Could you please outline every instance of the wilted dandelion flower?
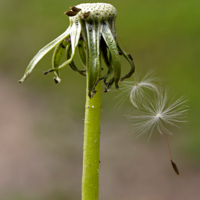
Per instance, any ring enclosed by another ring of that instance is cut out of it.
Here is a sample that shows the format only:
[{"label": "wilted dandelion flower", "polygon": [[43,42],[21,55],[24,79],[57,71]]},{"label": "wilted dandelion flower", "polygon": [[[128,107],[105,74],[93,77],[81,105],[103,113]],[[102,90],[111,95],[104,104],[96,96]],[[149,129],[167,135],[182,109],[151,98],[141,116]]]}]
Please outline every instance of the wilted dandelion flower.
[{"label": "wilted dandelion flower", "polygon": [[159,92],[156,83],[162,79],[153,76],[153,71],[149,71],[141,80],[138,78],[134,78],[137,80],[133,81],[124,81],[121,87],[121,93],[116,96],[115,98],[121,97],[120,98],[122,99],[116,104],[120,106],[121,106],[127,97],[129,97],[132,104],[137,108],[138,108],[138,104],[139,104],[144,101],[148,97],[147,92],[147,90],[153,91],[159,94]]},{"label": "wilted dandelion flower", "polygon": [[188,106],[185,103],[188,101],[183,97],[182,97],[176,100],[172,99],[170,102],[168,99],[168,93],[167,91],[154,95],[156,96],[154,100],[148,99],[145,100],[139,109],[136,109],[126,116],[128,117],[126,118],[130,119],[133,123],[134,132],[138,133],[138,137],[143,134],[148,133],[149,133],[149,139],[151,136],[155,128],[161,134],[172,134],[172,133],[168,128],[168,126],[172,126],[179,127],[177,124],[181,122],[186,122],[184,119],[186,116]]},{"label": "wilted dandelion flower", "polygon": [[[103,80],[108,90],[114,82],[116,89],[119,88],[118,84],[119,80],[123,80],[131,76],[134,72],[135,68],[132,57],[121,49],[118,44],[115,24],[115,20],[117,16],[117,10],[111,4],[103,3],[86,3],[71,7],[69,11],[64,13],[70,18],[70,25],[66,31],[39,51],[31,61],[28,66],[23,77],[19,82],[23,82],[28,77],[39,60],[52,49],[56,47],[53,55],[52,68],[44,73],[54,72],[55,76],[54,80],[57,84],[61,81],[59,71],[68,65],[75,71],[83,75],[88,76],[87,83],[88,94],[90,98],[96,93],[95,88],[99,80]],[[119,55],[123,55],[127,59],[131,66],[129,73],[121,77],[121,67]],[[77,68],[73,60],[74,58],[76,48],[78,48],[80,57],[86,69],[80,70]],[[108,69],[107,74],[101,77],[100,75],[102,70],[100,60],[101,54]],[[59,62],[64,51],[66,51],[66,61],[60,65]],[[110,81],[106,81],[109,76],[111,76]]]}]

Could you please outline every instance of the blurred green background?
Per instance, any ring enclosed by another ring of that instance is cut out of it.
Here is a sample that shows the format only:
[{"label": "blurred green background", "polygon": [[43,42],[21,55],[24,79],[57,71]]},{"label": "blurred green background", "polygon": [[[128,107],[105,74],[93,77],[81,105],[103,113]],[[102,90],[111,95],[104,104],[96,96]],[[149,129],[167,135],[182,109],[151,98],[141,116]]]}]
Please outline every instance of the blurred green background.
[{"label": "blurred green background", "polygon": [[[84,106],[85,102],[85,78],[79,75],[68,68],[62,70],[62,83],[55,85],[52,79],[53,75],[43,76],[43,71],[50,69],[52,52],[43,58],[26,82],[20,84],[16,83],[22,76],[27,65],[38,50],[65,31],[69,24],[67,16],[63,14],[70,6],[93,1],[37,0],[8,0],[0,0],[0,9],[0,117],[0,200],[55,200],[81,199],[81,184]],[[171,199],[192,200],[199,199],[200,193],[199,187],[200,183],[200,124],[199,120],[200,112],[200,6],[200,0],[172,0],[164,1],[130,0],[122,1],[112,0],[106,3],[112,3],[118,10],[118,15],[116,23],[118,35],[123,42],[127,50],[134,58],[138,73],[146,74],[150,69],[155,69],[156,76],[163,77],[165,85],[169,86],[177,98],[183,95],[189,100],[188,104],[190,108],[187,118],[188,122],[182,125],[182,129],[173,129],[174,136],[169,137],[174,160],[179,167],[181,176],[177,177],[170,165],[166,139],[155,132],[148,143],[148,136],[142,136],[136,140],[130,122],[123,116],[131,105],[127,100],[120,109],[115,106],[119,100],[113,98],[121,91],[102,94],[102,120],[100,164],[100,200],[110,199],[165,200]],[[129,69],[129,64],[122,58],[123,74]]]}]

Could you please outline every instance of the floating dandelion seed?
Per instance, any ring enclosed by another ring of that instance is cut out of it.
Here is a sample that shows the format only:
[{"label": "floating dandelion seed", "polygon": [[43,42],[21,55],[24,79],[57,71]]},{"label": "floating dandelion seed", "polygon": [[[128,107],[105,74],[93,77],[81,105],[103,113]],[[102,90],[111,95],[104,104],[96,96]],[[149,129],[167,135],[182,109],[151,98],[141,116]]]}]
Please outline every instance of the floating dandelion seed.
[{"label": "floating dandelion seed", "polygon": [[172,100],[168,102],[168,98],[167,89],[166,92],[158,93],[157,92],[156,97],[152,103],[150,99],[146,99],[143,103],[141,107],[132,112],[131,115],[127,115],[127,118],[133,121],[133,125],[134,129],[138,134],[137,138],[138,137],[143,134],[145,133],[149,133],[149,140],[155,128],[158,132],[165,135],[170,155],[170,161],[173,168],[176,174],[179,175],[179,171],[178,168],[174,162],[173,163],[171,151],[169,143],[167,136],[167,134],[173,134],[165,127],[169,125],[178,127],[180,127],[176,124],[182,122],[186,122],[184,119],[186,116],[188,106],[185,103],[188,101],[183,97],[182,97],[176,100]]},{"label": "floating dandelion seed", "polygon": [[[118,44],[115,24],[115,20],[117,16],[117,10],[111,4],[103,3],[87,3],[71,7],[69,11],[64,13],[70,18],[70,25],[66,31],[54,40],[41,49],[30,62],[26,70],[24,75],[19,82],[22,83],[30,74],[36,65],[42,58],[46,54],[56,46],[53,56],[52,63],[52,68],[44,73],[45,75],[51,72],[55,73],[54,81],[57,83],[61,82],[60,75],[60,70],[69,65],[72,69],[82,75],[89,77],[87,83],[88,94],[90,98],[96,93],[95,87],[100,80],[104,80],[106,87],[106,92],[114,83],[117,90],[119,88],[118,84],[119,80],[123,81],[125,79],[130,77],[135,72],[135,67],[131,55],[123,51]],[[121,78],[121,67],[119,55],[123,55],[131,65],[130,71]],[[83,64],[86,66],[86,70],[79,70],[76,66],[73,60],[74,58],[76,47],[79,51],[79,54]],[[101,54],[108,68],[107,74],[100,78],[101,70],[102,70],[100,60]],[[65,50],[66,51],[67,59],[63,64],[59,64],[61,57]],[[110,81],[106,81],[111,76]]]},{"label": "floating dandelion seed", "polygon": [[122,97],[120,101],[118,102],[116,106],[122,107],[120,106],[124,103],[125,99],[129,97],[132,104],[137,108],[138,108],[138,104],[145,99],[147,99],[147,90],[153,91],[159,94],[159,92],[156,83],[160,81],[161,81],[161,79],[153,76],[153,72],[155,71],[149,71],[141,80],[129,81],[124,81],[121,87],[121,93],[114,98]]},{"label": "floating dandelion seed", "polygon": [[176,100],[172,100],[168,102],[168,97],[167,90],[166,92],[162,92],[156,95],[155,99],[151,102],[151,100],[149,99],[144,100],[139,108],[140,109],[135,109],[130,115],[126,115],[128,119],[130,119],[133,123],[134,130],[138,133],[138,137],[143,134],[148,133],[149,133],[149,138],[150,138],[154,129],[158,129],[156,130],[161,134],[167,133],[168,134],[173,134],[165,127],[169,125],[178,127],[180,127],[176,124],[182,122],[186,122],[184,119],[186,116],[188,106],[184,104],[188,101],[183,97],[182,97]]}]

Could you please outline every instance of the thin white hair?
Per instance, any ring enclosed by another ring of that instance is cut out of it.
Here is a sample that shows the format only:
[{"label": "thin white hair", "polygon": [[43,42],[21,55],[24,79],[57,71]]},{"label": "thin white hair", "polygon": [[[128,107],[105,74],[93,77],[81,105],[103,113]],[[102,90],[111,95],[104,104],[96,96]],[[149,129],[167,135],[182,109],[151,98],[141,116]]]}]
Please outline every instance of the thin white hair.
[{"label": "thin white hair", "polygon": [[188,109],[188,106],[186,105],[187,99],[183,96],[181,97],[176,100],[173,98],[169,101],[168,93],[168,89],[165,89],[165,91],[158,92],[153,99],[147,98],[142,103],[138,109],[134,109],[126,115],[127,118],[132,121],[133,125],[134,132],[138,134],[137,138],[138,137],[143,134],[148,133],[149,133],[149,139],[155,129],[161,134],[165,133],[169,134],[173,133],[168,129],[168,125],[173,126],[180,128],[177,124],[183,122],[187,122],[183,119],[185,119]]},{"label": "thin white hair", "polygon": [[119,102],[115,105],[121,107],[125,100],[129,97],[131,103],[137,108],[138,108],[139,101],[140,102],[144,100],[142,99],[147,99],[148,97],[146,89],[154,92],[159,93],[159,92],[156,82],[157,84],[160,80],[161,82],[161,78],[154,77],[154,70],[150,70],[140,81],[140,77],[136,78],[136,80],[132,81],[125,81],[123,82],[121,87],[120,88],[121,92],[114,98],[121,98]]}]

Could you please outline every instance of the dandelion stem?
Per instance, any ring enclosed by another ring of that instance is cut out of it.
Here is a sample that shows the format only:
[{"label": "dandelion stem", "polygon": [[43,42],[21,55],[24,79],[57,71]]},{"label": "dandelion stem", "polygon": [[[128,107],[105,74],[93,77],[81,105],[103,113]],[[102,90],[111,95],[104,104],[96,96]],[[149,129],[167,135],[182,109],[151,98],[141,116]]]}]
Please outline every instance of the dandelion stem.
[{"label": "dandelion stem", "polygon": [[88,93],[88,88],[86,91],[86,96],[85,117],[84,137],[83,156],[83,164],[82,185],[82,200],[98,200],[99,198],[99,158],[100,136],[100,128],[101,106],[101,82],[99,82],[95,89],[97,90],[97,93],[91,98],[89,98]]}]

